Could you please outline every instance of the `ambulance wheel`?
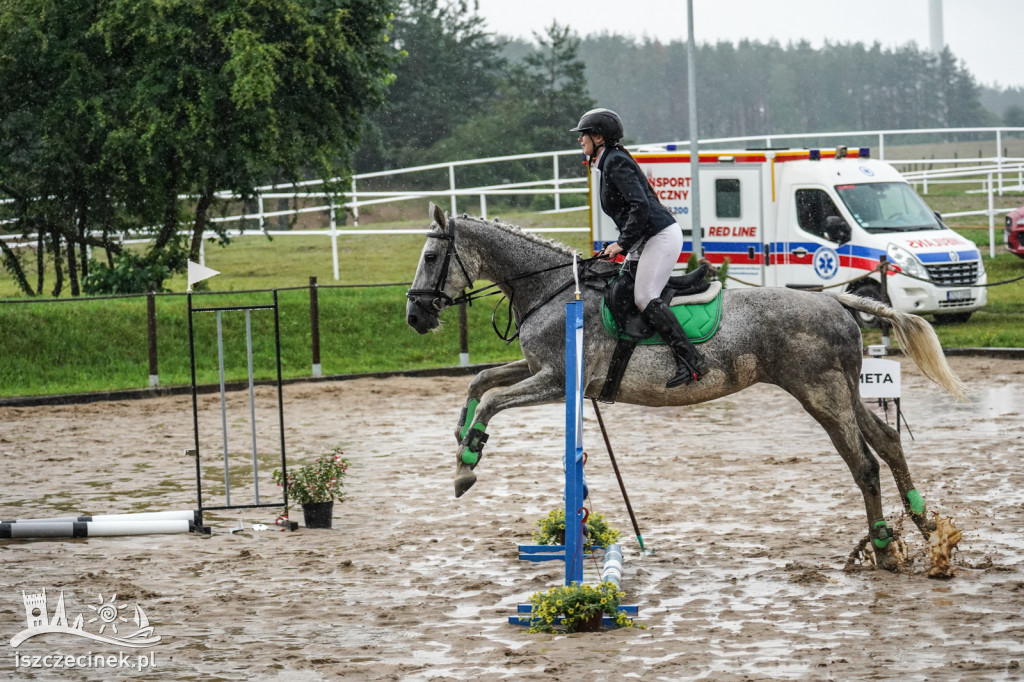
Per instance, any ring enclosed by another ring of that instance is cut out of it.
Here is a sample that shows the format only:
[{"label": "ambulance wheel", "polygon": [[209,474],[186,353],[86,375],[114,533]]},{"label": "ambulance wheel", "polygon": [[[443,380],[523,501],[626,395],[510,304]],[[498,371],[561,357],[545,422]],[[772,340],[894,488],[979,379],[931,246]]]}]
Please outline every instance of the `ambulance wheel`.
[{"label": "ambulance wheel", "polygon": [[937,313],[933,315],[937,324],[958,324],[967,322],[970,318],[973,312],[960,312],[956,313]]},{"label": "ambulance wheel", "polygon": [[[851,292],[849,292],[858,296],[882,302],[882,298],[880,285],[872,281],[868,281]],[[863,329],[875,329],[879,328],[879,322],[877,316],[867,312],[851,310],[851,313],[858,324]]]}]

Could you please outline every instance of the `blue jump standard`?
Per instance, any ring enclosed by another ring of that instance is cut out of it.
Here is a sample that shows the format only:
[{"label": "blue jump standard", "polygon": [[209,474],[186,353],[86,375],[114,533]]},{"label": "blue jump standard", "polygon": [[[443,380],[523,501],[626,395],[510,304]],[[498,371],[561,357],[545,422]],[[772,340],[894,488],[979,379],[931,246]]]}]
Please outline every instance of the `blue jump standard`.
[{"label": "blue jump standard", "polygon": [[[533,561],[561,560],[565,562],[565,585],[583,584],[583,562],[592,555],[584,555],[586,510],[583,505],[586,497],[583,468],[585,460],[582,443],[583,429],[582,411],[583,397],[583,302],[577,294],[577,300],[566,304],[566,361],[565,365],[566,409],[566,443],[563,463],[565,472],[565,493],[566,545],[519,545],[520,560]],[[509,616],[509,624],[531,626],[531,615]],[[622,605],[618,610],[632,616],[637,614],[639,608],[634,605]],[[518,614],[532,614],[531,604],[518,604]],[[616,627],[615,618],[606,616],[602,620],[602,626]],[[618,574],[621,575],[621,551],[614,545],[618,563]],[[607,565],[602,572],[602,580],[606,579]],[[612,580],[618,587],[619,579]]]}]

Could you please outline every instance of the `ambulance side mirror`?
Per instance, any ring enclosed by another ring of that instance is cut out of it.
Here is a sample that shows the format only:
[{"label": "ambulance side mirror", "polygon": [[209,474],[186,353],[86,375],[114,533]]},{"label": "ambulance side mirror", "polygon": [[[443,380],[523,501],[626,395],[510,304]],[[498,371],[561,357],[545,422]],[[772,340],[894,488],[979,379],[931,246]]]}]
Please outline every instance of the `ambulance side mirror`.
[{"label": "ambulance side mirror", "polygon": [[829,240],[837,242],[841,245],[850,241],[852,237],[852,232],[850,227],[846,221],[840,216],[828,216],[825,220],[825,235]]}]

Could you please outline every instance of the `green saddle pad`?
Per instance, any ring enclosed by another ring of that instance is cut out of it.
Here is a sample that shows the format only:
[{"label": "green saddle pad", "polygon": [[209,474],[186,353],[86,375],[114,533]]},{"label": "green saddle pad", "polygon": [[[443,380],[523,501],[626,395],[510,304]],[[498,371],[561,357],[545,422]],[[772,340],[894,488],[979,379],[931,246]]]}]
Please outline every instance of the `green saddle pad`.
[{"label": "green saddle pad", "polygon": [[[721,319],[724,288],[710,302],[702,304],[684,304],[670,307],[679,321],[688,338],[696,344],[711,339],[717,331]],[[626,339],[631,338],[620,331],[610,312],[602,300],[602,319],[605,329],[614,337],[618,339]],[[640,345],[665,345],[665,340],[656,333],[651,336],[638,341]]]}]

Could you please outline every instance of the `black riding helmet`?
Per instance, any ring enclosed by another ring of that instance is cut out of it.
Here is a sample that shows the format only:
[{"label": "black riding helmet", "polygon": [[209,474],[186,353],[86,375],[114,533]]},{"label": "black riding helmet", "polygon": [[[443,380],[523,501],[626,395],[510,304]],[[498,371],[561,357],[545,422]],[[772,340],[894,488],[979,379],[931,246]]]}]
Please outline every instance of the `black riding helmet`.
[{"label": "black riding helmet", "polygon": [[584,113],[577,126],[569,132],[584,134],[591,133],[601,135],[607,145],[616,145],[623,138],[623,124],[618,114],[606,108],[597,108]]}]

